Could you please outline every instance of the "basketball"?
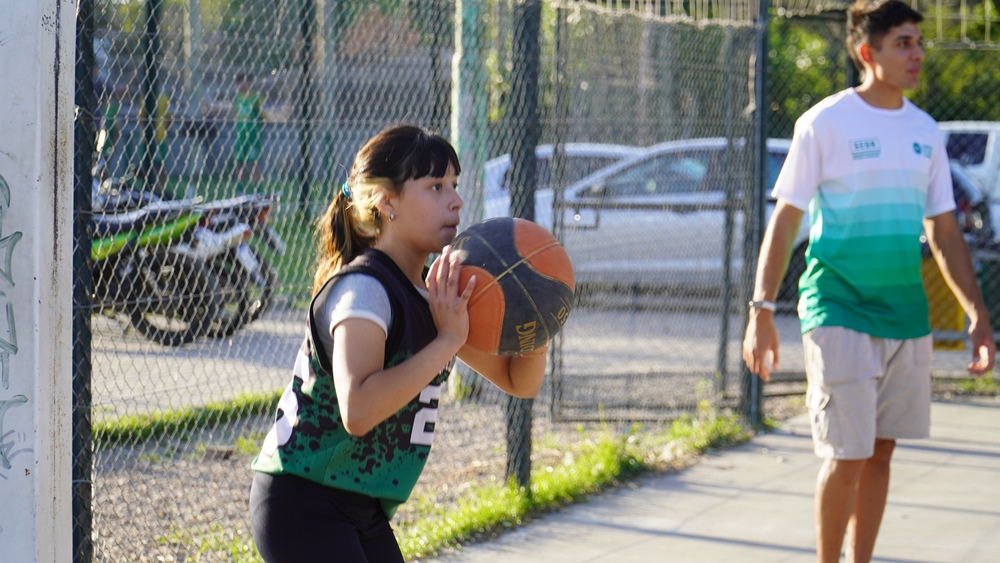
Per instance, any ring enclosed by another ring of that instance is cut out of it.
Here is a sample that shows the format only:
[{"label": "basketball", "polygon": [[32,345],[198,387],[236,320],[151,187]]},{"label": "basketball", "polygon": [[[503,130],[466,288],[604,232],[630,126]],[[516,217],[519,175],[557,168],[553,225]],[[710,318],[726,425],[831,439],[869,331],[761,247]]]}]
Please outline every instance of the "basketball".
[{"label": "basketball", "polygon": [[470,277],[476,276],[476,285],[469,303],[470,330],[466,344],[477,350],[495,355],[516,355],[529,353],[541,347],[555,336],[565,323],[572,308],[575,286],[572,265],[564,249],[549,231],[528,220],[516,218],[494,218],[471,226],[456,237],[451,246],[461,259],[460,289],[464,290]]}]

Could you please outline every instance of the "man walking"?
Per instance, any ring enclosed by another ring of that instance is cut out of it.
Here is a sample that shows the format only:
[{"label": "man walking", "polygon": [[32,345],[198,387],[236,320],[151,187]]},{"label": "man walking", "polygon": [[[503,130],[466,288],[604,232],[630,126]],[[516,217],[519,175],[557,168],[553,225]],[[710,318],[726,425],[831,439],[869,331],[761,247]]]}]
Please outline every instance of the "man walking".
[{"label": "man walking", "polygon": [[969,334],[974,353],[968,371],[978,376],[992,369],[997,347],[965,242],[953,213],[954,203],[948,160],[936,122],[904,97],[902,92],[918,87],[924,54],[920,14],[899,0],[859,0],[850,8],[847,45],[854,63],[864,75],[862,84],[824,99],[797,120],[790,152],[772,193],[778,200],[763,240],[743,352],[748,367],[766,381],[779,362],[779,343],[773,317],[775,296],[787,265],[794,238],[805,212],[809,211],[810,233],[806,269],[799,283],[799,311],[808,384],[807,399],[816,454],[824,460],[814,490],[818,561],[837,562],[844,547],[849,562],[870,562],[886,502],[890,461],[897,439],[928,438],[930,421],[932,337],[921,273],[920,234],[924,230],[939,268],[970,319]]}]

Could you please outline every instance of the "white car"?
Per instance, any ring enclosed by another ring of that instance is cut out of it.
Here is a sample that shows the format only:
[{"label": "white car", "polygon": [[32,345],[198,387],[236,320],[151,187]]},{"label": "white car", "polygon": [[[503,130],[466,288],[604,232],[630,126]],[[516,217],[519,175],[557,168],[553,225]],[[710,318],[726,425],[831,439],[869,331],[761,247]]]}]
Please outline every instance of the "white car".
[{"label": "white car", "polygon": [[950,159],[958,161],[967,173],[978,181],[993,200],[1000,200],[1000,122],[978,121],[950,121],[938,123],[945,137],[946,150]]},{"label": "white car", "polygon": [[964,170],[978,185],[990,200],[993,232],[1000,233],[1000,122],[980,121],[950,121],[938,123],[945,137],[946,151],[950,159],[961,164]]},{"label": "white car", "polygon": [[[565,186],[622,159],[642,154],[646,150],[642,147],[613,144],[589,143],[566,143],[560,146],[566,161],[560,184]],[[485,162],[484,171],[484,197],[487,208],[485,212],[486,218],[509,215],[509,177],[511,157],[508,153]],[[550,144],[536,146],[536,190],[541,191],[553,188],[553,182],[559,179],[553,178],[553,166],[554,146]]]},{"label": "white car", "polygon": [[[742,142],[736,143],[734,150],[728,152],[726,138],[707,138],[675,141],[655,145],[638,154],[606,167],[567,186],[562,193],[561,213],[553,215],[553,189],[539,190],[536,195],[536,222],[552,230],[554,216],[562,222],[562,242],[573,263],[578,285],[615,290],[637,288],[673,289],[696,293],[716,293],[723,287],[726,240],[726,214],[723,205],[728,197],[740,197],[744,186],[752,186],[750,175],[742,172],[750,164]],[[743,260],[743,213],[734,210],[729,248],[730,280],[735,284],[740,283]],[[770,140],[766,189],[768,194],[787,155],[789,140]],[[486,204],[489,216],[506,215],[509,206],[507,193]],[[796,243],[796,253],[801,257],[807,240],[808,221],[803,221]],[[784,300],[795,299],[794,281],[780,295]],[[767,215],[774,204],[767,204]]]}]

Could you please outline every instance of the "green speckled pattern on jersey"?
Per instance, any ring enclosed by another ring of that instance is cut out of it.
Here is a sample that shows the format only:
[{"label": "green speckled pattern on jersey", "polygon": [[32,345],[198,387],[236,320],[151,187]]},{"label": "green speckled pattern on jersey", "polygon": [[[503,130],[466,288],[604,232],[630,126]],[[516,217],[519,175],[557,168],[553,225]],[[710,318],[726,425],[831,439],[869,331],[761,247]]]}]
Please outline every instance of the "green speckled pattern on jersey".
[{"label": "green speckled pattern on jersey", "polygon": [[[343,427],[333,378],[316,350],[315,328],[310,314],[310,329],[297,355],[293,378],[279,402],[274,425],[266,438],[261,452],[252,464],[253,469],[271,474],[291,474],[328,486],[377,498],[390,519],[398,506],[407,499],[427,460],[437,417],[438,400],[449,370],[443,369],[422,392],[396,413],[362,437],[350,436]],[[361,265],[373,268],[389,293],[393,308],[393,320],[386,346],[385,369],[407,360],[437,335],[426,300],[408,283],[387,280],[381,264],[369,265],[370,260]],[[394,340],[399,340],[394,351],[389,347]],[[359,265],[352,263],[351,271],[358,271]],[[322,290],[315,299],[327,294]]]}]

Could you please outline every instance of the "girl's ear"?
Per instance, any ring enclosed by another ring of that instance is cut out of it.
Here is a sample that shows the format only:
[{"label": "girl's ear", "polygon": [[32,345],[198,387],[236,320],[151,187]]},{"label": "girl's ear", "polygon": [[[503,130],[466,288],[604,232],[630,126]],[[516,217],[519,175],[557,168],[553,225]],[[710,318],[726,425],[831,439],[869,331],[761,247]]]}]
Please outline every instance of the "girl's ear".
[{"label": "girl's ear", "polygon": [[375,206],[381,216],[388,218],[394,211],[394,206],[397,198],[395,195],[384,188],[378,187],[373,195],[375,198]]}]

